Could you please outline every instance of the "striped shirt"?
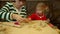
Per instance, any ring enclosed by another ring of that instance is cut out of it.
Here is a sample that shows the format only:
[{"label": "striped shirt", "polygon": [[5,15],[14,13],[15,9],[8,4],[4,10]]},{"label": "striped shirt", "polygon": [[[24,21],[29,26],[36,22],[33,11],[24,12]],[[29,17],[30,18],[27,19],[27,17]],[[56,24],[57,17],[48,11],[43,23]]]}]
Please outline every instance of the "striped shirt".
[{"label": "striped shirt", "polygon": [[[23,17],[26,17],[26,8],[27,7],[23,6],[22,7],[19,12],[16,8],[15,10],[15,6],[14,8],[13,3],[7,2],[5,6],[3,6],[0,10],[0,19],[3,19],[8,21],[12,21],[11,16],[12,13],[14,13],[18,14]],[[17,11],[18,11],[18,12],[17,13]]]}]

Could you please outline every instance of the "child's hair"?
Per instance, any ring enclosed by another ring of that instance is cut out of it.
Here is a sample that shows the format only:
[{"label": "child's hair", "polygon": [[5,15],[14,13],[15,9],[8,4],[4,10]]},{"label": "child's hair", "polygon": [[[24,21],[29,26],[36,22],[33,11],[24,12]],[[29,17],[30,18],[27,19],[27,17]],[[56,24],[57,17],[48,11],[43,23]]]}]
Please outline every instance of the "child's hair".
[{"label": "child's hair", "polygon": [[38,9],[42,8],[40,9],[46,9],[47,7],[48,6],[43,3],[41,2],[37,4],[36,8],[40,8]]},{"label": "child's hair", "polygon": [[38,4],[37,2],[36,8],[44,10],[43,11],[43,13],[47,13],[49,10],[48,6],[44,3],[43,2],[39,2]]},{"label": "child's hair", "polygon": [[26,0],[20,0],[18,1],[26,2]]},{"label": "child's hair", "polygon": [[27,1],[25,0],[18,0],[21,1]]},{"label": "child's hair", "polygon": [[[17,1],[22,1],[24,3],[27,1],[25,0],[19,0]],[[12,1],[8,1],[11,2],[16,2],[16,0]]]}]

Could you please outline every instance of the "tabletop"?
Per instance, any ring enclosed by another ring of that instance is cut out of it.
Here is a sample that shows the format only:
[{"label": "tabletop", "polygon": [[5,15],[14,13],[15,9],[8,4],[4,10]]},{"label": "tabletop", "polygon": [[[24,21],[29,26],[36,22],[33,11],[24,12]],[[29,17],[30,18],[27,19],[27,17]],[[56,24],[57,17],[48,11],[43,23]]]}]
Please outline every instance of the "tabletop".
[{"label": "tabletop", "polygon": [[35,20],[37,21],[32,21],[29,23],[22,23],[19,25],[15,25],[14,22],[8,22],[10,23],[6,22],[2,22],[4,23],[0,25],[4,25],[3,26],[5,29],[4,33],[7,34],[59,34],[59,32],[49,26],[46,22],[47,21]]}]

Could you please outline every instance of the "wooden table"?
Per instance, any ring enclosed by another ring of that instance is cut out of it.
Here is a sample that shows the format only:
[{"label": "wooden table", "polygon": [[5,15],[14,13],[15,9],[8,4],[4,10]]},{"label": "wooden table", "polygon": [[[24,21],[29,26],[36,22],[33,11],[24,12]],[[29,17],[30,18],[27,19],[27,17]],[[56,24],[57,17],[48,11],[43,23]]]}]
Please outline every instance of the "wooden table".
[{"label": "wooden table", "polygon": [[[12,22],[10,23],[6,22],[2,24],[9,24],[9,26],[4,25],[6,29],[5,32],[5,34],[59,34],[58,31],[57,31],[49,26],[46,22],[45,24],[45,21],[33,21],[30,23],[22,23],[19,25],[14,25],[14,23]],[[11,26],[10,27],[10,25],[11,25]]]}]

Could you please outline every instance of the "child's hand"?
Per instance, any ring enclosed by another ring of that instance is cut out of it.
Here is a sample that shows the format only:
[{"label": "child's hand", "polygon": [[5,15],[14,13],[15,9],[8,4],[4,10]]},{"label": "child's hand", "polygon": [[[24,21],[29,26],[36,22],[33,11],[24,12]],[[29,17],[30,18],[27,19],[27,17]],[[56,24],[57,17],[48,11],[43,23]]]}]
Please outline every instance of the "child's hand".
[{"label": "child's hand", "polygon": [[49,18],[48,20],[47,18],[47,22],[50,22]]},{"label": "child's hand", "polygon": [[1,25],[1,21],[0,23]]},{"label": "child's hand", "polygon": [[24,21],[24,17],[23,19],[20,15],[14,14],[12,16],[13,19],[17,20],[17,22],[21,22]]},{"label": "child's hand", "polygon": [[31,20],[32,19],[26,18],[25,17],[24,22],[29,23]]}]

